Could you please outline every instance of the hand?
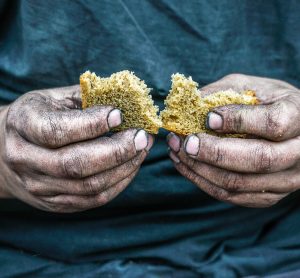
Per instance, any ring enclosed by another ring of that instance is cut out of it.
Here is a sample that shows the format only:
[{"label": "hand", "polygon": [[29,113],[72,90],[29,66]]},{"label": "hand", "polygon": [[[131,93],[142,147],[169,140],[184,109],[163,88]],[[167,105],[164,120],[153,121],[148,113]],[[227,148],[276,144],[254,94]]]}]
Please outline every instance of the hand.
[{"label": "hand", "polygon": [[77,86],[37,91],[27,93],[5,109],[1,111],[0,127],[1,131],[0,164],[1,169],[0,182],[6,194],[20,199],[29,204],[40,209],[55,212],[72,212],[85,210],[106,204],[122,191],[134,178],[153,143],[153,138],[144,131],[132,129],[117,133],[110,136],[104,135],[113,127],[118,126],[121,122],[121,112],[113,107],[97,106],[81,111],[80,88]]},{"label": "hand", "polygon": [[261,104],[256,106],[232,105],[215,108],[208,116],[208,127],[219,133],[236,133],[249,134],[252,139],[224,138],[203,134],[197,134],[191,135],[186,138],[180,138],[174,134],[170,134],[168,140],[171,149],[170,156],[179,172],[194,183],[204,191],[217,199],[247,207],[268,207],[275,204],[290,193],[300,188],[300,91],[291,85],[282,81],[270,79],[234,74],[226,77],[202,89],[205,95],[215,91],[224,90],[231,88],[238,91],[249,89],[255,90]]}]

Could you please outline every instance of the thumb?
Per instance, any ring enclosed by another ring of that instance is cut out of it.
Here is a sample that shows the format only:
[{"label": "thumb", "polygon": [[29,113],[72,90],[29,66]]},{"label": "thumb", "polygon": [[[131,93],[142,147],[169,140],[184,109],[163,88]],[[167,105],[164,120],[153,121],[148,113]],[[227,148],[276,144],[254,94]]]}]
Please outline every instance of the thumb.
[{"label": "thumb", "polygon": [[[300,121],[300,116],[297,107],[291,102],[287,100],[281,100],[272,104],[251,106],[245,105],[231,105],[218,107],[209,112],[207,118],[207,128],[222,133],[236,133],[256,135],[257,136],[274,141],[282,141],[299,135],[299,124],[294,124]],[[298,120],[295,121],[296,117]]]},{"label": "thumb", "polygon": [[40,94],[45,96],[46,97],[51,97],[56,100],[60,102],[60,104],[61,104],[71,109],[80,109],[82,106],[81,93],[80,86],[78,85],[74,85],[72,86],[62,87],[45,89],[37,91]]}]

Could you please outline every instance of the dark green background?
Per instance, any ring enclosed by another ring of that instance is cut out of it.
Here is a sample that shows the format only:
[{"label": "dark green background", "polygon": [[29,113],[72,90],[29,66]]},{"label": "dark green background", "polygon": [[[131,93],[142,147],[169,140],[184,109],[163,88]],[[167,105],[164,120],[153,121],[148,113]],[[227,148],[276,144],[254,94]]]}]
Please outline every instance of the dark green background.
[{"label": "dark green background", "polygon": [[[0,99],[7,104],[29,90],[76,84],[80,74],[88,69],[104,76],[123,69],[132,70],[152,88],[155,100],[160,106],[170,87],[170,75],[175,72],[191,75],[202,86],[234,72],[278,78],[300,87],[300,1],[244,1],[240,0],[216,1],[121,1],[58,1],[0,1]],[[229,277],[254,274],[279,273],[300,269],[300,196],[296,193],[272,208],[264,209],[242,208],[214,200],[178,174],[167,157],[166,132],[162,131],[157,138],[155,146],[132,184],[110,204],[87,212],[68,215],[60,215],[38,211],[18,201],[0,200],[0,275],[22,277],[27,276],[76,277]]]}]

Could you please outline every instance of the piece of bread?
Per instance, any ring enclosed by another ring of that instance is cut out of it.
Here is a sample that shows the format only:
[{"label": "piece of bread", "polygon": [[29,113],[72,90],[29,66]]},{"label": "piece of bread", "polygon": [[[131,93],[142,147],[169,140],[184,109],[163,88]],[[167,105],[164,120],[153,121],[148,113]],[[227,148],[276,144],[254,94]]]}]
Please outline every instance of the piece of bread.
[{"label": "piece of bread", "polygon": [[[201,97],[201,91],[198,90],[198,85],[191,77],[187,78],[181,74],[177,73],[172,75],[172,87],[165,101],[166,108],[161,112],[160,116],[162,120],[162,127],[180,135],[185,135],[204,132],[216,135],[218,134],[206,128],[206,120],[208,112],[212,110],[214,107],[227,105],[230,104],[242,104],[251,105],[258,104],[258,100],[255,96],[255,92],[250,90],[241,92],[236,92],[232,90],[221,91],[213,93],[205,97]],[[226,135],[228,136],[241,137],[238,135]]]},{"label": "piece of bread", "polygon": [[161,121],[157,114],[159,109],[154,103],[150,94],[149,95],[150,90],[145,83],[131,72],[126,70],[112,74],[109,78],[100,78],[94,73],[88,71],[80,76],[80,82],[82,102],[82,109],[95,105],[110,105],[121,110],[123,118],[122,124],[113,130],[122,130],[128,128],[141,128],[152,134],[157,134],[159,129],[161,126]]}]

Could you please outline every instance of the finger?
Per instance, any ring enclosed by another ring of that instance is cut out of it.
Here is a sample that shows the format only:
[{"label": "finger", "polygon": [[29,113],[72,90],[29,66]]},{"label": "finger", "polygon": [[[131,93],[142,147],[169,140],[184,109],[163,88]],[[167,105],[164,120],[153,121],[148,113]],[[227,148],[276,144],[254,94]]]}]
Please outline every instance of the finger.
[{"label": "finger", "polygon": [[182,142],[184,142],[185,137],[183,136],[176,135],[175,133],[171,132],[167,135],[167,143],[170,149],[177,153],[180,149]]},{"label": "finger", "polygon": [[291,167],[296,164],[300,157],[300,136],[285,142],[280,142],[276,143],[263,140],[231,138],[221,138],[201,133],[203,134],[190,135],[186,138],[183,147],[184,151],[192,158],[225,169],[239,172],[256,173],[266,173],[280,171]]},{"label": "finger", "polygon": [[222,169],[190,158],[183,152],[181,151],[177,154],[171,153],[173,161],[177,159],[178,163],[180,161],[187,166],[198,175],[221,188],[231,192],[262,192],[285,193],[289,193],[298,190],[300,187],[300,173],[298,167],[293,168],[285,171],[268,174],[248,174],[235,172]]},{"label": "finger", "polygon": [[291,96],[271,104],[250,106],[246,105],[231,105],[214,108],[207,116],[207,127],[210,129],[220,133],[242,133],[254,135],[274,141],[282,141],[300,135],[300,111],[299,107],[300,99],[296,100],[294,96]]},{"label": "finger", "polygon": [[235,91],[240,92],[244,91],[251,90],[255,91],[256,95],[259,99],[261,103],[265,104],[274,102],[275,100],[280,99],[284,96],[286,91],[298,91],[298,89],[290,84],[281,80],[253,76],[249,75],[239,74],[229,74],[221,79],[208,85],[201,88],[201,94],[204,96],[220,91],[231,89]]},{"label": "finger", "polygon": [[34,91],[34,93],[38,93],[43,95],[46,97],[50,97],[58,101],[65,106],[72,109],[81,109],[82,105],[80,86],[81,85],[75,85],[71,86],[63,87],[46,89],[44,90]]},{"label": "finger", "polygon": [[126,162],[121,165],[104,172],[85,178],[76,180],[72,179],[65,179],[55,178],[48,176],[35,174],[31,174],[25,177],[24,178],[27,190],[32,194],[38,196],[51,196],[60,194],[79,195],[93,195],[98,194],[104,191],[118,183],[126,178],[138,169],[146,156],[146,152],[142,152],[132,159]]},{"label": "finger", "polygon": [[126,178],[113,186],[102,192],[93,196],[82,196],[74,195],[62,194],[55,196],[50,196],[40,197],[40,199],[47,203],[51,204],[52,209],[60,213],[68,213],[85,210],[102,206],[108,203],[127,187],[132,180],[135,176],[139,170],[136,170]]},{"label": "finger", "polygon": [[280,200],[288,194],[263,193],[233,193],[226,190],[218,187],[209,182],[209,181],[198,175],[185,165],[182,163],[175,163],[175,167],[181,174],[187,178],[205,192],[211,196],[219,200],[241,206],[250,207],[262,208],[271,206],[275,204]]},{"label": "finger", "polygon": [[8,149],[12,151],[8,156],[8,163],[14,167],[25,167],[42,173],[46,175],[62,178],[72,178],[77,179],[101,173],[102,172],[111,169],[128,161],[135,157],[138,153],[143,151],[148,152],[153,143],[153,140],[149,140],[150,136],[143,130],[130,129],[125,131],[116,133],[110,137],[103,137],[96,139],[70,145],[63,148],[52,150],[42,148],[28,143],[19,137],[10,136],[11,140],[8,141]]},{"label": "finger", "polygon": [[33,96],[35,103],[26,103],[21,107],[14,107],[14,112],[9,113],[8,119],[7,121],[8,127],[16,128],[19,134],[28,141],[41,146],[52,148],[58,148],[73,143],[96,138],[106,133],[112,128],[118,126],[122,122],[120,110],[114,108],[109,106],[96,106],[83,110],[63,108],[60,104],[53,103],[53,100],[49,101],[46,101],[39,96]]}]

